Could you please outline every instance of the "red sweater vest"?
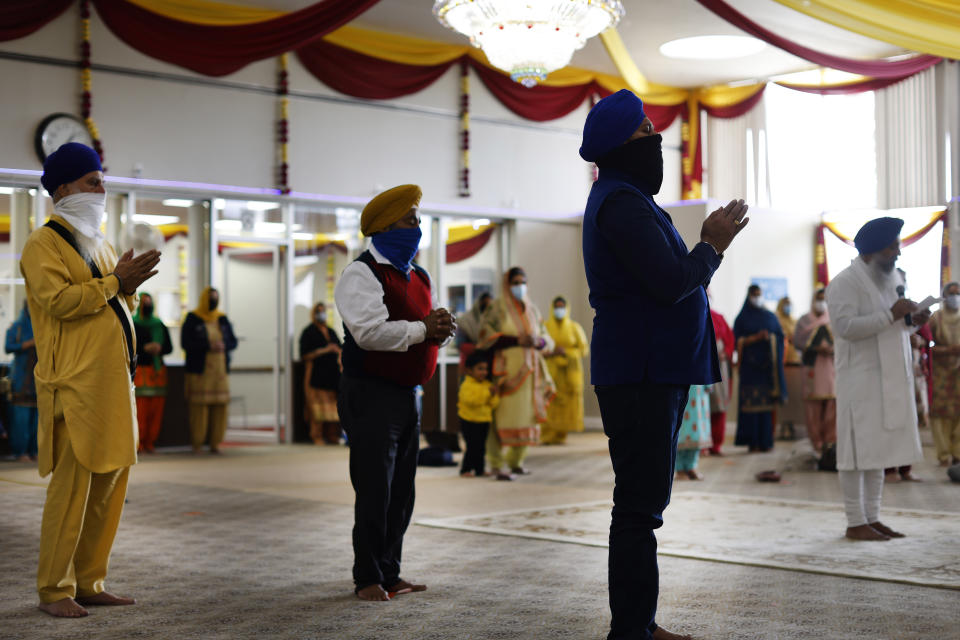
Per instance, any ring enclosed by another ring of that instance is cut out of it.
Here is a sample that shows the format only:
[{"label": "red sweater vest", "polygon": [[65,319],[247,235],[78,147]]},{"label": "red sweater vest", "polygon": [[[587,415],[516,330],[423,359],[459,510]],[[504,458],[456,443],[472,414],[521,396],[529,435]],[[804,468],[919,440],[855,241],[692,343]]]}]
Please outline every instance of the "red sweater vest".
[{"label": "red sweater vest", "polygon": [[[362,350],[356,343],[348,329],[344,326],[345,334],[344,349],[342,357],[344,373],[355,376],[382,378],[401,386],[408,387],[425,384],[434,374],[438,358],[439,344],[431,339],[409,347],[406,352],[379,351]],[[388,321],[420,321],[432,311],[431,281],[425,271],[418,267],[413,268],[409,282],[402,273],[391,265],[378,263],[368,251],[357,259],[370,267],[384,289],[383,300],[389,314]]]}]

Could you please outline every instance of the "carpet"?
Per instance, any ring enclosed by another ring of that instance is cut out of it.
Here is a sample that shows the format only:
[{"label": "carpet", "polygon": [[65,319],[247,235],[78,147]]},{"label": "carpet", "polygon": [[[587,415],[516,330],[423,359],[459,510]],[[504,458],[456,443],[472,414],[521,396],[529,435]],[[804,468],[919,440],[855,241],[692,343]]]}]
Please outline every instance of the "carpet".
[{"label": "carpet", "polygon": [[[874,543],[850,541],[843,537],[845,519],[840,504],[685,491],[674,493],[663,528],[657,531],[658,551],[661,555],[856,578],[960,590],[957,537],[960,526],[960,514],[904,509],[886,509],[881,513],[884,523],[907,534],[906,538]],[[472,516],[417,520],[417,525],[604,547],[608,546],[611,502],[602,501],[549,508],[503,512]]]}]

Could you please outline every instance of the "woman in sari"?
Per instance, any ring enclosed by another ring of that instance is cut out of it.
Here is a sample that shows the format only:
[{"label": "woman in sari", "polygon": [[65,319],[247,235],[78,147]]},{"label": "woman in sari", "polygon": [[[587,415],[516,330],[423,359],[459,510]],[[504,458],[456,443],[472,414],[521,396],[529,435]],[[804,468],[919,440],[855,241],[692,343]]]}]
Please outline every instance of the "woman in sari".
[{"label": "woman in sari", "polygon": [[751,285],[748,290],[748,296],[734,324],[733,330],[737,343],[740,376],[737,432],[734,444],[748,446],[750,452],[765,452],[773,448],[773,413],[777,404],[785,403],[787,397],[783,366],[784,338],[777,316],[763,307],[762,292],[759,286]]},{"label": "woman in sari", "polygon": [[340,362],[341,342],[334,330],[327,325],[327,316],[324,303],[320,302],[315,305],[312,314],[312,323],[302,331],[299,342],[300,355],[305,364],[304,382],[305,398],[305,416],[310,426],[310,435],[315,444],[337,445],[340,441],[341,431],[337,406],[337,391],[339,387],[341,368]]},{"label": "woman in sari", "polygon": [[[487,441],[487,457],[498,480],[512,480],[515,474],[523,475],[530,472],[522,466],[529,446],[537,444],[539,436],[539,423],[546,421],[548,404],[556,393],[541,352],[553,350],[553,342],[546,331],[539,312],[527,296],[526,273],[519,267],[512,267],[505,276],[502,295],[493,302],[485,314],[477,348],[493,352],[493,375],[500,392],[501,401],[494,415],[494,424]],[[511,472],[503,471],[504,462]],[[507,446],[507,454],[503,454],[503,446]]]},{"label": "woman in sari", "polygon": [[548,409],[548,418],[542,429],[541,440],[542,444],[564,444],[569,432],[582,432],[584,428],[583,388],[584,384],[583,359],[589,355],[589,345],[582,326],[570,318],[566,301],[561,295],[553,300],[553,313],[546,321],[546,328],[555,345],[546,360],[550,375],[556,387],[556,396]]},{"label": "woman in sari", "polygon": [[801,365],[801,359],[799,351],[804,345],[794,344],[793,339],[796,328],[797,321],[792,317],[792,303],[789,297],[783,297],[778,302],[776,310],[776,315],[784,337],[784,364]]}]

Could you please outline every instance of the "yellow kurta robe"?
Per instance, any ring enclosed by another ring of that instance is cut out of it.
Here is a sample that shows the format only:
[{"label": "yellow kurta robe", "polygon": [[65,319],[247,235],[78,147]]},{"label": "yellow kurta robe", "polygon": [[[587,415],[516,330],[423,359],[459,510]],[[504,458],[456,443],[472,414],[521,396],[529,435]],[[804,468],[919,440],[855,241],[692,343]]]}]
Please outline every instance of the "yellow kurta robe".
[{"label": "yellow kurta robe", "polygon": [[552,316],[546,320],[546,328],[555,344],[555,348],[563,347],[565,354],[549,356],[546,360],[549,371],[556,387],[556,396],[548,409],[548,418],[542,429],[542,442],[562,441],[565,434],[572,431],[580,432],[584,430],[583,418],[584,414],[583,401],[584,374],[583,367],[583,359],[589,355],[589,346],[583,328],[577,323],[568,318],[558,321]]},{"label": "yellow kurta robe", "polygon": [[[95,473],[104,473],[135,464],[138,439],[134,390],[129,371],[129,360],[124,332],[119,319],[107,302],[119,292],[119,280],[111,274],[96,280],[81,256],[51,228],[41,227],[31,234],[23,249],[20,267],[26,282],[27,299],[35,334],[38,361],[35,372],[39,418],[38,441],[40,475],[46,476],[53,468],[54,397],[61,404],[72,448],[81,466]],[[95,260],[102,273],[110,274],[116,265],[118,255],[105,241]],[[119,293],[127,322],[134,327],[130,312],[136,306],[135,297]],[[73,233],[73,228],[62,218],[53,215],[54,220]]]}]

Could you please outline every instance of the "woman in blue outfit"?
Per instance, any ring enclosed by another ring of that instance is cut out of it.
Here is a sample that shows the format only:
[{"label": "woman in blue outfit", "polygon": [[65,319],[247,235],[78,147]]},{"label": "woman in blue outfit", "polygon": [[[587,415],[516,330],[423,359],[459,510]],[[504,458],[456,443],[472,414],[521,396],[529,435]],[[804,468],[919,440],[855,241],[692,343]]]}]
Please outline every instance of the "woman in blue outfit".
[{"label": "woman in blue outfit", "polygon": [[785,404],[787,397],[783,366],[784,338],[780,324],[775,314],[764,308],[761,288],[756,285],[750,285],[747,298],[733,328],[739,354],[739,396],[737,430],[735,444],[748,446],[751,452],[765,452],[773,448],[773,413],[777,404]]},{"label": "woman in blue outfit", "polygon": [[22,461],[31,460],[36,461],[38,448],[37,441],[38,420],[36,392],[34,378],[34,369],[37,363],[37,356],[33,332],[28,309],[25,303],[20,315],[7,331],[5,348],[7,353],[15,354],[11,374],[11,398],[9,412],[9,436],[12,452],[15,458]]}]

